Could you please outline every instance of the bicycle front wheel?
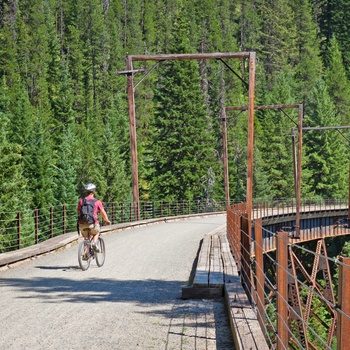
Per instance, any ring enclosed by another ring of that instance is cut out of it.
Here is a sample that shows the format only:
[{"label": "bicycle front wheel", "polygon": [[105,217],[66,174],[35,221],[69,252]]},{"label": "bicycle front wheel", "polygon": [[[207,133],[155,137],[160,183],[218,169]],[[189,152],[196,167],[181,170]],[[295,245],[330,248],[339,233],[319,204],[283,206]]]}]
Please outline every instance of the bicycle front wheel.
[{"label": "bicycle front wheel", "polygon": [[103,266],[103,265],[105,261],[105,245],[104,241],[100,236],[99,241],[99,252],[95,252],[96,262],[97,266],[99,267]]},{"label": "bicycle front wheel", "polygon": [[91,259],[92,257],[90,253],[90,243],[89,241],[84,239],[82,242],[80,242],[78,249],[78,260],[80,268],[84,271],[88,269],[90,265]]}]

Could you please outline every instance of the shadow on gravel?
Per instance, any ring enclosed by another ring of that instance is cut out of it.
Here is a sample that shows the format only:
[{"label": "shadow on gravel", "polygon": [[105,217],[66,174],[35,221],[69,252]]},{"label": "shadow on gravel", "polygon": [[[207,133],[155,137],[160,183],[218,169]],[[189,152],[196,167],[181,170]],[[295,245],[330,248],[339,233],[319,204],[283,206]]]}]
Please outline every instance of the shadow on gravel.
[{"label": "shadow on gravel", "polygon": [[80,270],[80,268],[79,267],[75,265],[70,265],[72,266],[38,266],[35,268],[46,270],[59,270],[63,271],[72,270]]},{"label": "shadow on gravel", "polygon": [[[41,299],[45,302],[60,303],[64,302],[75,303],[119,302],[118,303],[131,301],[142,304],[159,303],[167,303],[181,297],[181,287],[184,282],[176,281],[138,280],[97,279],[75,280],[50,277],[48,278],[18,279],[5,278],[7,279],[0,279],[0,286],[8,286],[18,289],[21,293],[19,298],[32,298]],[[51,269],[68,269],[77,267],[55,267]]]},{"label": "shadow on gravel", "polygon": [[[204,329],[215,328],[216,337],[212,339],[209,333],[202,331],[202,337],[208,341],[216,341],[216,350],[234,350],[232,336],[230,330],[228,317],[222,299],[216,299],[209,302],[205,300],[181,300],[181,293],[182,281],[138,280],[97,279],[93,278],[82,280],[74,280],[62,278],[47,277],[43,278],[20,279],[14,278],[0,279],[0,286],[9,287],[16,291],[14,299],[33,299],[37,302],[48,303],[105,303],[135,303],[144,308],[140,313],[168,319],[170,325],[169,334],[187,339],[191,337],[200,338],[201,334],[185,334],[183,329]],[[77,267],[38,267],[41,268],[56,269],[73,268]],[[211,321],[207,323],[209,314]]]},{"label": "shadow on gravel", "polygon": [[[0,278],[0,286],[9,287],[14,291],[12,300],[19,299],[35,299],[35,303],[77,303],[87,305],[91,303],[103,303],[108,309],[108,303],[135,303],[143,308],[137,312],[147,315],[151,315],[161,319],[168,319],[169,325],[169,334],[189,342],[189,337],[194,337],[199,341],[200,336],[208,342],[215,341],[217,350],[230,350],[234,349],[227,316],[222,299],[212,300],[208,302],[204,300],[181,300],[181,287],[183,282],[177,281],[143,280],[94,279],[74,280],[62,278],[47,277],[30,279],[14,278]],[[211,338],[211,333],[204,330],[215,328],[214,338]],[[198,333],[188,331],[191,329],[203,330]],[[208,324],[208,315],[213,315],[209,317],[211,321]]]}]

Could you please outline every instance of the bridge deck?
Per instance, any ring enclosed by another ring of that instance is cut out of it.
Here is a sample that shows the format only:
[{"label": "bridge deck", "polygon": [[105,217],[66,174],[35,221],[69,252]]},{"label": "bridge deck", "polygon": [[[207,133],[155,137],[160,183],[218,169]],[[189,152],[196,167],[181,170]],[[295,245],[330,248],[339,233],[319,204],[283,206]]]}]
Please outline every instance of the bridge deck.
[{"label": "bridge deck", "polygon": [[220,297],[224,295],[232,332],[234,339],[236,350],[241,349],[256,349],[263,350],[268,348],[264,335],[261,330],[257,317],[246,294],[244,289],[241,284],[236,264],[230,251],[226,233],[226,226],[222,226],[216,230],[204,236],[198,257],[194,278],[191,286],[182,288],[182,298],[186,299],[205,298]]},{"label": "bridge deck", "polygon": [[[205,235],[202,242],[192,287],[184,288],[182,292],[183,299],[192,299],[225,296],[226,306],[236,350],[243,349],[267,349],[263,334],[261,332],[254,312],[240,282],[236,265],[230,251],[226,235],[226,225],[222,225],[217,229],[209,234]],[[56,249],[78,239],[76,232],[57,237],[36,246],[9,253],[0,254],[0,266],[3,266]],[[116,225],[112,230],[125,229],[127,224],[122,225]],[[204,300],[201,300],[200,308],[203,312],[203,304]],[[151,223],[150,222],[144,223],[138,222],[135,226]],[[112,228],[108,227],[106,231]]]}]

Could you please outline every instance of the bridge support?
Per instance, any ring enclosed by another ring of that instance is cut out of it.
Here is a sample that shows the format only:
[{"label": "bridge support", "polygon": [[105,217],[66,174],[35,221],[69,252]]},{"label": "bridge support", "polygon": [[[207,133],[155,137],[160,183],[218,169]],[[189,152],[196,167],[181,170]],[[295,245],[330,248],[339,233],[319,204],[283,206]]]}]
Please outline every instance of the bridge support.
[{"label": "bridge support", "polygon": [[338,303],[339,308],[338,313],[337,336],[337,350],[345,350],[349,349],[350,321],[348,315],[350,315],[350,289],[348,286],[348,282],[346,282],[350,280],[350,258],[340,257],[339,259],[340,263],[339,268],[339,277],[338,298],[339,302]]},{"label": "bridge support", "polygon": [[288,300],[288,243],[289,239],[288,236],[288,232],[281,231],[276,234],[277,240],[277,307],[277,350],[281,350],[288,349],[289,336],[288,325],[288,310],[286,301]]}]

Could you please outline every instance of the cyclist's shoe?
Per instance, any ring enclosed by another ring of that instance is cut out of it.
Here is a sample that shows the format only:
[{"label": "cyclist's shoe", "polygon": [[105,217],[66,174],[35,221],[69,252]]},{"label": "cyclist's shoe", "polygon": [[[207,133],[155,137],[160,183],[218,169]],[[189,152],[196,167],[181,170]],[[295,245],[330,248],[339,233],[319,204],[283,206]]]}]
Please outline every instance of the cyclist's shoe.
[{"label": "cyclist's shoe", "polygon": [[100,252],[99,246],[98,243],[92,243],[92,245],[91,245],[94,251],[96,252]]}]

